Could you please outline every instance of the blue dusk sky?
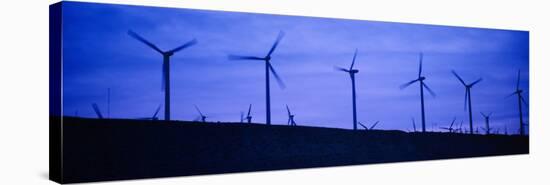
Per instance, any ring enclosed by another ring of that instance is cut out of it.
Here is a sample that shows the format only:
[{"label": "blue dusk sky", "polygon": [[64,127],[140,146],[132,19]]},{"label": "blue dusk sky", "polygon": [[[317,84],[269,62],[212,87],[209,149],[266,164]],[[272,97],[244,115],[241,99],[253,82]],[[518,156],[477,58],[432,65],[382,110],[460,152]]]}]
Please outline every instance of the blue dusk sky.
[{"label": "blue dusk sky", "polygon": [[[515,91],[517,71],[521,70],[520,88],[525,90],[524,97],[529,102],[529,32],[522,31],[470,28],[368,21],[319,18],[182,9],[63,2],[63,114],[68,116],[95,117],[91,104],[97,103],[105,116],[107,109],[107,88],[111,89],[110,116],[114,118],[136,118],[152,116],[159,104],[164,104],[164,94],[161,90],[162,55],[129,36],[127,30],[133,30],[163,50],[170,50],[196,37],[198,44],[181,51],[170,57],[172,120],[193,120],[198,116],[194,104],[210,117],[207,121],[239,122],[241,113],[252,103],[253,122],[265,123],[265,62],[250,60],[237,61],[228,59],[229,54],[265,56],[280,31],[285,31],[285,36],[273,54],[271,63],[286,84],[286,89],[279,88],[271,75],[272,124],[286,124],[287,118],[285,104],[290,106],[298,125],[352,129],[352,108],[351,81],[348,74],[335,70],[334,66],[349,68],[356,47],[358,51],[355,67],[359,72],[356,76],[358,121],[369,125],[379,120],[378,129],[412,130],[411,116],[416,119],[417,128],[420,128],[420,91],[418,83],[401,90],[399,86],[417,77],[420,51],[424,53],[423,71],[425,82],[438,96],[434,97],[425,92],[426,121],[428,130],[449,125],[455,116],[458,124],[463,120],[465,129],[469,120],[463,106],[466,88],[450,73],[454,69],[468,83],[483,78],[472,90],[472,108],[475,128],[485,126],[480,112],[492,112],[491,125],[502,132],[506,126],[509,133],[518,131],[519,121],[517,96],[505,97]],[[529,109],[524,106],[524,119],[528,122]],[[162,108],[158,118],[164,118]]]}]

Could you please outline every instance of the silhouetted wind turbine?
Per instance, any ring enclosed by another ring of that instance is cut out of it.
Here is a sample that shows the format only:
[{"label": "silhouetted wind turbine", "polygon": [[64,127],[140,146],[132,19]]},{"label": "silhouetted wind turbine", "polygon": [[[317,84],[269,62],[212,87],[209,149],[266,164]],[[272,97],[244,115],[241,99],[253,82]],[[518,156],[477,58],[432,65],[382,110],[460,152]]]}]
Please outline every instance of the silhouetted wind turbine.
[{"label": "silhouetted wind turbine", "polygon": [[159,105],[154,113],[152,117],[148,117],[142,118],[139,119],[146,120],[158,120],[158,115],[157,117],[159,110],[160,112],[161,104],[159,104]]},{"label": "silhouetted wind turbine", "polygon": [[251,115],[251,104],[249,104],[249,107],[248,112],[246,117],[247,121],[247,123],[251,123],[252,116]]},{"label": "silhouetted wind turbine", "polygon": [[283,82],[272,66],[270,62],[272,54],[278,45],[280,41],[283,37],[284,36],[284,32],[280,31],[274,43],[269,51],[265,57],[248,56],[230,55],[227,57],[231,60],[260,60],[265,61],[265,67],[266,89],[266,124],[271,125],[270,99],[270,87],[269,83],[270,75],[270,71],[274,76],[278,83],[280,87],[284,89],[286,87],[285,86]]},{"label": "silhouetted wind turbine", "polygon": [[466,84],[462,78],[453,70],[452,72],[455,77],[464,85],[465,89],[464,110],[465,109],[466,111],[466,103],[468,102],[469,117],[470,133],[471,134],[473,134],[474,133],[473,128],[472,113],[471,96],[471,89],[473,86],[483,80],[480,78],[477,80],[469,84]]},{"label": "silhouetted wind turbine", "polygon": [[357,53],[357,49],[356,49],[352,60],[352,64],[351,64],[349,69],[344,68],[340,67],[335,67],[336,70],[339,70],[345,72],[349,74],[352,82],[352,96],[353,114],[353,129],[356,130],[357,130],[357,123],[356,104],[356,99],[355,80],[355,74],[359,72],[359,70],[357,69],[353,69],[354,64],[356,59]]},{"label": "silhouetted wind turbine", "polygon": [[463,133],[463,120],[461,120],[459,127],[459,132],[462,133]]},{"label": "silhouetted wind turbine", "polygon": [[415,117],[411,117],[412,123],[413,124],[413,128],[414,132],[417,132],[416,128],[416,124],[414,118]]},{"label": "silhouetted wind turbine", "polygon": [[244,121],[244,112],[241,111],[240,114],[240,123],[243,123]]},{"label": "silhouetted wind turbine", "polygon": [[360,122],[357,123],[364,128],[366,130],[373,130],[375,127],[379,122],[380,121],[376,121],[373,125],[370,126],[372,127],[368,127],[363,124]]},{"label": "silhouetted wind turbine", "polygon": [[103,115],[102,115],[100,110],[97,104],[95,102],[94,104],[93,102],[92,107],[96,114],[99,119],[103,119]]},{"label": "silhouetted wind turbine", "polygon": [[287,104],[286,107],[288,115],[288,119],[287,124],[291,126],[296,126],[296,124],[294,120],[294,115],[292,114],[291,113],[289,108]]},{"label": "silhouetted wind turbine", "polygon": [[419,58],[419,69],[418,78],[402,85],[401,84],[400,89],[403,89],[411,85],[416,82],[419,82],[420,86],[421,106],[422,126],[422,132],[426,132],[425,116],[424,103],[424,88],[434,97],[435,97],[435,93],[426,85],[424,81],[426,79],[423,75],[422,77],[422,69],[423,53],[420,53]]},{"label": "silhouetted wind turbine", "polygon": [[453,126],[456,120],[456,116],[451,123],[449,127],[439,127],[444,130],[448,130],[449,133],[453,133],[454,131]]},{"label": "silhouetted wind turbine", "polygon": [[520,135],[525,135],[525,127],[524,129],[525,124],[523,123],[522,104],[523,103],[527,106],[528,106],[527,102],[525,100],[522,95],[523,91],[523,90],[519,88],[520,82],[520,70],[518,70],[518,74],[516,86],[516,90],[511,94],[508,97],[510,96],[517,95],[518,97],[519,119],[520,117]]},{"label": "silhouetted wind turbine", "polygon": [[154,50],[160,53],[163,57],[163,70],[162,77],[163,81],[162,86],[162,90],[164,90],[165,94],[165,109],[164,107],[165,115],[165,120],[169,121],[170,119],[170,72],[169,68],[170,64],[170,58],[173,54],[186,48],[196,44],[198,40],[194,39],[193,39],[182,45],[171,50],[165,51],[163,51],[156,46],[139,35],[131,30],[129,30],[128,33],[130,36],[134,38],[148,46]]},{"label": "silhouetted wind turbine", "polygon": [[486,128],[485,130],[487,135],[491,134],[490,133],[491,127],[490,129],[489,121],[490,117],[492,114],[492,112],[488,114],[487,115],[482,112],[480,112],[484,118],[485,120],[485,124]]},{"label": "silhouetted wind turbine", "polygon": [[199,108],[195,105],[194,106],[195,108],[198,112],[200,116],[198,119],[195,120],[198,120],[199,118],[202,122],[206,122],[206,120],[207,116],[202,113]]}]

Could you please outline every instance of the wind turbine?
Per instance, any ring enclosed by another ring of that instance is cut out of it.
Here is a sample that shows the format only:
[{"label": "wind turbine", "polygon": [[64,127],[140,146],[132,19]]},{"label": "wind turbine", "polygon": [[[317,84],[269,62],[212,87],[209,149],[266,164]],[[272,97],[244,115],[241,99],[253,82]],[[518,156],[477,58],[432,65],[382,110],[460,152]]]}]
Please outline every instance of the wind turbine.
[{"label": "wind turbine", "polygon": [[449,127],[440,127],[440,129],[447,130],[448,130],[449,133],[453,133],[455,129],[453,129],[453,126],[456,120],[456,116],[451,123]]},{"label": "wind turbine", "polygon": [[490,117],[492,114],[492,112],[488,114],[487,115],[482,112],[480,112],[484,118],[485,120],[486,130],[485,128],[486,134],[487,135],[491,134],[490,133],[491,127],[490,129],[489,122]]},{"label": "wind turbine", "polygon": [[411,117],[413,128],[414,132],[417,132],[416,127],[416,125],[414,117]]},{"label": "wind turbine", "polygon": [[519,88],[520,82],[520,70],[518,70],[518,74],[516,86],[516,91],[515,91],[507,97],[511,96],[515,95],[514,94],[518,96],[518,106],[519,110],[520,126],[520,135],[525,135],[525,127],[524,129],[525,124],[523,122],[522,103],[523,103],[527,106],[528,106],[527,102],[525,100],[522,95],[523,91],[523,90]]},{"label": "wind turbine", "polygon": [[459,125],[459,131],[462,135],[463,131],[463,121],[462,119]]},{"label": "wind turbine", "polygon": [[369,130],[373,130],[375,127],[379,122],[380,121],[376,121],[373,125],[370,126],[372,127],[368,127],[363,124],[360,122],[357,123],[364,128],[364,129],[368,131]]},{"label": "wind turbine", "polygon": [[474,133],[473,126],[472,115],[471,96],[471,88],[482,80],[482,78],[480,78],[477,80],[469,84],[466,84],[462,78],[453,70],[452,72],[455,77],[464,85],[465,89],[464,109],[465,111],[466,109],[466,104],[468,101],[469,118],[470,134],[472,134]]},{"label": "wind turbine", "polygon": [[416,82],[419,82],[420,86],[421,106],[422,126],[422,132],[426,132],[425,116],[424,103],[424,88],[434,97],[435,97],[435,93],[426,85],[424,81],[427,78],[423,76],[422,75],[422,67],[423,53],[420,53],[419,58],[419,69],[418,78],[402,85],[401,84],[400,89],[403,89],[411,85]]},{"label": "wind turbine", "polygon": [[93,102],[92,107],[96,114],[99,119],[103,119],[104,118],[103,115],[102,115],[100,110],[97,104],[95,102],[94,104]]},{"label": "wind turbine", "polygon": [[177,52],[194,45],[198,42],[195,38],[182,45],[171,50],[163,51],[156,46],[139,35],[131,30],[127,33],[132,37],[148,46],[154,50],[160,53],[163,57],[162,80],[163,78],[162,89],[165,93],[165,109],[164,107],[165,115],[165,120],[168,121],[170,120],[170,72],[169,68],[170,64],[170,57]]},{"label": "wind turbine", "polygon": [[157,116],[160,110],[161,106],[161,104],[159,104],[159,105],[154,113],[152,117],[148,117],[142,118],[139,119],[146,120],[158,120],[158,116]]},{"label": "wind turbine", "polygon": [[353,129],[356,130],[357,130],[357,123],[356,104],[356,99],[355,80],[355,74],[359,72],[359,70],[357,69],[353,69],[353,68],[357,54],[357,50],[356,48],[352,61],[352,63],[349,69],[344,68],[340,67],[335,67],[336,70],[339,70],[345,72],[349,74],[352,82],[352,96],[353,114]]},{"label": "wind turbine", "polygon": [[206,120],[207,116],[202,113],[199,108],[195,105],[194,106],[195,108],[198,112],[200,116],[195,120],[199,120],[200,119],[203,123],[207,121]]},{"label": "wind turbine", "polygon": [[286,87],[285,86],[283,82],[272,66],[270,62],[272,53],[274,52],[280,41],[284,36],[284,32],[280,31],[274,43],[269,51],[265,57],[250,56],[230,55],[227,57],[231,60],[258,60],[265,61],[265,67],[266,89],[266,123],[267,125],[271,125],[270,97],[270,72],[273,74],[276,79],[278,83],[280,88],[284,89]]},{"label": "wind turbine", "polygon": [[244,112],[241,111],[240,114],[240,123],[243,123],[244,121]]},{"label": "wind turbine", "polygon": [[296,126],[296,124],[294,120],[294,115],[292,114],[291,113],[289,108],[287,104],[286,107],[289,119],[288,117],[288,119],[287,124],[291,126]]},{"label": "wind turbine", "polygon": [[251,123],[252,116],[251,115],[251,104],[249,104],[249,107],[248,112],[246,117],[247,121],[247,123]]}]

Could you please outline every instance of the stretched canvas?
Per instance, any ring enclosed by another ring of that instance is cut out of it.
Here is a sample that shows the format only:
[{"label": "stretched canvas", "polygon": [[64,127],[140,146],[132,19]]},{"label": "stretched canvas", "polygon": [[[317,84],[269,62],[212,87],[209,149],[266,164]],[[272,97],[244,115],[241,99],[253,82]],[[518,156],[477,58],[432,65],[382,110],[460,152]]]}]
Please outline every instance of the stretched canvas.
[{"label": "stretched canvas", "polygon": [[504,155],[529,154],[529,31],[523,31],[295,16],[204,10],[74,2],[59,2],[50,7],[50,179],[60,183],[66,183],[275,170]]}]

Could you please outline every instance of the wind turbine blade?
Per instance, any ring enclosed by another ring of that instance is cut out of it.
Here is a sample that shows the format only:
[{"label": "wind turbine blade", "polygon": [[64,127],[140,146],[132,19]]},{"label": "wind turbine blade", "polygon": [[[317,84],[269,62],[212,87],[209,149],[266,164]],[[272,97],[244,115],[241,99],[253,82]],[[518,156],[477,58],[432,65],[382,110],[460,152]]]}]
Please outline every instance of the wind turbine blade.
[{"label": "wind turbine blade", "polygon": [[421,52],[419,56],[419,69],[418,78],[420,78],[422,73],[422,67],[423,57],[423,53]]},{"label": "wind turbine blade", "polygon": [[527,106],[529,106],[527,102],[524,98],[525,97],[521,96],[521,101]]},{"label": "wind turbine blade", "polygon": [[261,57],[249,56],[233,55],[228,55],[228,59],[231,60],[265,60],[265,58]]},{"label": "wind turbine blade", "polygon": [[99,119],[103,119],[103,117],[99,108],[97,104],[95,103],[93,103],[92,106],[95,112]]},{"label": "wind turbine blade", "polygon": [[368,129],[371,130],[374,128],[375,128],[375,126],[380,122],[378,121],[377,121]]},{"label": "wind turbine blade", "polygon": [[462,78],[453,70],[452,71],[452,72],[457,79],[465,86],[466,86],[466,84]]},{"label": "wind turbine blade", "polygon": [[276,39],[276,40],[269,51],[267,55],[267,56],[271,56],[271,55],[274,51],[278,45],[280,41],[284,36],[284,32],[282,31],[280,31]]},{"label": "wind turbine blade", "polygon": [[411,118],[413,124],[413,128],[416,133],[416,126],[414,118]]},{"label": "wind turbine blade", "polygon": [[334,69],[339,71],[343,71],[349,73],[350,71],[350,70],[340,67],[334,66]]},{"label": "wind turbine blade", "polygon": [[291,114],[291,113],[287,104],[286,107],[288,115],[289,117]]},{"label": "wind turbine blade", "polygon": [[518,75],[517,80],[516,91],[519,91],[520,79],[520,70],[518,70]]},{"label": "wind turbine blade", "polygon": [[483,112],[479,112],[481,113],[483,117],[489,117],[483,113]]},{"label": "wind turbine blade", "polygon": [[490,112],[487,117],[490,117],[492,114],[492,112]]},{"label": "wind turbine blade", "polygon": [[200,110],[195,104],[194,106],[196,110],[197,110],[201,117],[203,117],[204,116]]},{"label": "wind turbine blade", "polygon": [[249,109],[248,110],[247,117],[249,117],[251,113],[251,104],[249,104]]},{"label": "wind turbine blade", "polygon": [[159,104],[159,105],[156,110],[153,116],[152,117],[153,119],[157,117],[157,116],[162,104]]},{"label": "wind turbine blade", "polygon": [[404,84],[399,87],[401,89],[403,89],[420,80],[418,79],[414,80],[413,80]]},{"label": "wind turbine blade", "polygon": [[285,89],[283,88],[287,88],[286,87],[284,83],[277,73],[272,66],[271,63],[268,63],[269,70],[271,71],[275,78],[280,88]]},{"label": "wind turbine blade", "polygon": [[153,49],[158,52],[162,54],[165,53],[163,52],[155,45],[145,39],[136,33],[131,30],[130,30],[126,33],[132,37],[145,44]]},{"label": "wind turbine blade", "polygon": [[368,130],[368,127],[367,127],[360,122],[357,123],[365,129]]},{"label": "wind turbine blade", "polygon": [[433,97],[436,97],[436,95],[424,82],[423,84],[423,88],[424,86]]},{"label": "wind turbine blade", "polygon": [[456,120],[456,117],[455,117],[452,122],[449,128],[452,129],[454,124]]},{"label": "wind turbine blade", "polygon": [[519,93],[518,92],[517,90],[516,92],[514,92],[504,97],[507,98],[508,98]]},{"label": "wind turbine blade", "polygon": [[358,50],[356,49],[353,57],[351,66],[350,66],[349,70],[350,72],[353,68],[356,58]]},{"label": "wind turbine blade", "polygon": [[174,53],[186,48],[194,45],[198,43],[199,42],[195,39],[191,39],[193,40],[189,41],[186,43],[169,51],[169,52]]},{"label": "wind turbine blade", "polygon": [[471,86],[473,86],[483,80],[481,79],[483,78],[479,78],[479,79],[475,81],[472,83],[471,82]]}]

